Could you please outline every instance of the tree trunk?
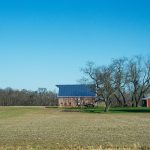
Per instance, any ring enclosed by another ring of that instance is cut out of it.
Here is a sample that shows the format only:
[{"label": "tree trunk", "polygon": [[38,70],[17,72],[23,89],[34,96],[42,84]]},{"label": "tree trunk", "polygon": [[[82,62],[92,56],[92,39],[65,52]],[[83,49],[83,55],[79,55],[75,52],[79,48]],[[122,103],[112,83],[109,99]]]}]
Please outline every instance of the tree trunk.
[{"label": "tree trunk", "polygon": [[123,99],[123,106],[126,107],[127,106],[126,99],[124,95],[120,89],[119,91]]},{"label": "tree trunk", "polygon": [[122,107],[122,102],[115,93],[114,95],[115,97],[121,107]]},{"label": "tree trunk", "polygon": [[104,110],[104,112],[108,112],[109,111],[109,107],[111,106],[106,106]]},{"label": "tree trunk", "polygon": [[[105,107],[104,112],[108,112],[111,104],[111,101],[107,100],[106,102],[105,100]],[[108,103],[108,101],[109,101],[109,102]]]},{"label": "tree trunk", "polygon": [[135,107],[138,107],[140,99],[139,101],[139,99],[136,94],[135,96]]},{"label": "tree trunk", "polygon": [[139,102],[137,100],[135,103],[136,107],[140,106],[139,105]]},{"label": "tree trunk", "polygon": [[134,99],[132,95],[132,107],[134,107]]}]

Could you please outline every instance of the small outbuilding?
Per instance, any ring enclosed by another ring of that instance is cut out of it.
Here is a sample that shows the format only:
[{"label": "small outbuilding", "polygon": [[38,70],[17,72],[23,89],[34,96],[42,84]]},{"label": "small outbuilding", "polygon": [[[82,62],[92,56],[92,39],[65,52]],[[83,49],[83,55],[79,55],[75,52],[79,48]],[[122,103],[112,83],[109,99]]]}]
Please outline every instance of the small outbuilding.
[{"label": "small outbuilding", "polygon": [[95,92],[92,91],[90,86],[88,85],[80,84],[77,84],[73,85],[55,85],[59,88],[58,97],[58,105],[61,106],[70,106],[72,107],[86,105],[94,105],[96,96]]},{"label": "small outbuilding", "polygon": [[142,101],[142,106],[145,107],[150,107],[150,97],[145,97],[147,98],[143,98]]}]

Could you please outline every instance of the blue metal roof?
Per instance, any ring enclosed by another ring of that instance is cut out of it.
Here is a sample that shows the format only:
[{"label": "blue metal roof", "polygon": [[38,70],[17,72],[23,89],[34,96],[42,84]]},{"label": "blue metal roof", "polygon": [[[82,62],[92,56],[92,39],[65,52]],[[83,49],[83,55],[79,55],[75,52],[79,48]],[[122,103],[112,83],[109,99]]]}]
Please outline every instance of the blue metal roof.
[{"label": "blue metal roof", "polygon": [[58,97],[95,97],[95,93],[93,92],[92,91],[88,85],[56,85],[59,89]]}]

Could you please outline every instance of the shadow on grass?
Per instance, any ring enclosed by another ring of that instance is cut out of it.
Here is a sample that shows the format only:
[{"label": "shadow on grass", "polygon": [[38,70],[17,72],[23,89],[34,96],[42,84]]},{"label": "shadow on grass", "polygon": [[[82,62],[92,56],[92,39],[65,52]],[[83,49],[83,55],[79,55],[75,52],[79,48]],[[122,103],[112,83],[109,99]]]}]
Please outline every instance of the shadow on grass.
[{"label": "shadow on grass", "polygon": [[150,108],[118,108],[120,109],[117,108],[113,108],[109,110],[112,112],[124,112],[137,113],[150,113]]},{"label": "shadow on grass", "polygon": [[[109,112],[107,113],[150,113],[150,108],[146,108],[142,107],[138,108],[134,107],[128,107],[124,108],[120,107],[115,107],[117,108],[110,108]],[[81,108],[77,107],[75,108],[64,108],[63,111],[66,112],[78,112],[93,113],[104,113],[104,108],[102,107],[86,108]]]}]

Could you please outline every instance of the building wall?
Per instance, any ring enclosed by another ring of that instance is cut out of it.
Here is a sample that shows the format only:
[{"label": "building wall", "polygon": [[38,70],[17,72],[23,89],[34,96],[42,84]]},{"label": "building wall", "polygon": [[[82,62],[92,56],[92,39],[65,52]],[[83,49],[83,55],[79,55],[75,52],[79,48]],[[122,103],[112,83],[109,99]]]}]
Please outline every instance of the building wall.
[{"label": "building wall", "polygon": [[62,97],[64,98],[60,97],[58,99],[59,106],[65,107],[63,106],[68,107],[69,106],[74,107],[80,105],[90,104],[94,104],[95,102],[95,98],[93,97]]},{"label": "building wall", "polygon": [[146,98],[148,99],[143,99],[141,102],[141,106],[146,107],[150,107],[150,98]]},{"label": "building wall", "polygon": [[150,107],[150,97],[147,101],[147,107]]}]

